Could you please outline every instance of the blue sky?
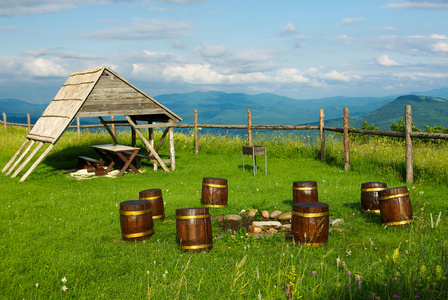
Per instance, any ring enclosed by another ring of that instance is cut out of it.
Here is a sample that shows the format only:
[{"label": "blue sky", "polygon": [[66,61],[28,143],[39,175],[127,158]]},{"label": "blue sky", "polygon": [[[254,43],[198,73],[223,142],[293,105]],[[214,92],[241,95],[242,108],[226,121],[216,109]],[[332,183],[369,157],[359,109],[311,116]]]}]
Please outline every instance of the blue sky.
[{"label": "blue sky", "polygon": [[448,86],[448,0],[407,1],[403,0],[319,0],[315,1],[287,0],[163,0],[130,0],[126,1],[114,0],[0,0],[0,98],[16,98],[35,103],[49,103],[71,73],[104,65],[111,68],[139,88],[151,95],[215,90],[253,94],[273,93],[299,99],[308,99],[332,96],[381,96],[429,90]]}]

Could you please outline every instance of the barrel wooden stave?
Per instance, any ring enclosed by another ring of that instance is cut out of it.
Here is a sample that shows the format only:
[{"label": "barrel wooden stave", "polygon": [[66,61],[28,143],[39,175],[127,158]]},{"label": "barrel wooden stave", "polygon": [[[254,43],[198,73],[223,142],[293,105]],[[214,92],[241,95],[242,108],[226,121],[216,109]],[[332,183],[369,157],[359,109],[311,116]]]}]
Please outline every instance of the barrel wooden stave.
[{"label": "barrel wooden stave", "polygon": [[379,191],[387,189],[387,184],[380,182],[368,182],[366,183],[362,183],[361,188],[361,203],[363,212],[380,214],[380,211],[378,197],[378,193]]},{"label": "barrel wooden stave", "polygon": [[128,241],[141,241],[146,239],[152,236],[153,234],[152,206],[150,201],[142,200],[129,200],[120,203],[120,224],[122,232],[122,236],[123,240]]},{"label": "barrel wooden stave", "polygon": [[139,192],[139,199],[142,200],[146,200],[150,201],[152,206],[153,212],[153,220],[159,220],[163,221],[165,217],[164,208],[164,203],[161,189],[151,189],[143,190]]},{"label": "barrel wooden stave", "polygon": [[303,244],[309,246],[321,246],[328,242],[329,224],[329,208],[328,204],[320,202],[302,202],[293,204],[292,227],[292,234],[296,244]]},{"label": "barrel wooden stave", "polygon": [[410,200],[408,190],[406,186],[401,187],[393,188],[380,191],[378,197],[382,221],[388,226],[398,226],[402,227],[408,225],[413,222],[412,206]]},{"label": "barrel wooden stave", "polygon": [[317,185],[316,181],[297,181],[293,182],[293,203],[308,202],[318,202],[318,192]]},{"label": "barrel wooden stave", "polygon": [[193,208],[176,209],[176,230],[177,228],[176,236],[177,242],[180,249],[185,252],[198,252],[211,250],[213,246],[211,216],[207,207],[199,207]]},{"label": "barrel wooden stave", "polygon": [[228,194],[227,179],[207,177],[204,177],[202,184],[202,197],[201,204],[206,207],[218,208],[227,206]]}]

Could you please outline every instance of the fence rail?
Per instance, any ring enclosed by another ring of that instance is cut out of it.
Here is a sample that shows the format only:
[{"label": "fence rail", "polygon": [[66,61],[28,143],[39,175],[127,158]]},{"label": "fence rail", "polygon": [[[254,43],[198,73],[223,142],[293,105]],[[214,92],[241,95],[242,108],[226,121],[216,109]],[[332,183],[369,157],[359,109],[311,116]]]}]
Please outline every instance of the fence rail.
[{"label": "fence rail", "polygon": [[[325,131],[339,132],[343,134],[344,148],[344,170],[350,171],[350,151],[349,134],[354,133],[383,136],[405,138],[406,156],[406,182],[413,183],[413,169],[412,138],[439,139],[443,139],[448,140],[448,133],[442,133],[412,132],[412,111],[411,106],[406,105],[405,110],[405,131],[389,131],[349,128],[349,112],[347,108],[343,109],[343,128],[325,126],[324,119],[324,112],[321,108],[319,111],[319,126],[303,125],[253,125],[251,109],[248,109],[248,125],[232,125],[198,124],[198,112],[194,109],[194,124],[167,124],[167,126],[178,128],[189,128],[194,130],[195,154],[199,153],[199,128],[222,129],[240,129],[248,131],[248,144],[252,147],[252,130],[320,130],[321,156],[322,161],[326,160],[325,143]],[[13,123],[8,123],[6,114],[3,112],[3,121],[0,121],[4,126],[6,133],[8,126],[13,126],[28,127],[29,132],[34,125],[30,123],[30,115],[27,113],[27,124]],[[76,125],[71,125],[67,128],[73,129],[77,129],[78,136],[81,137],[81,128],[100,128],[104,126],[103,124],[80,125],[79,118],[77,118]],[[114,121],[113,115],[111,118],[112,130],[115,134],[115,126],[126,127],[131,125],[118,121]]]}]

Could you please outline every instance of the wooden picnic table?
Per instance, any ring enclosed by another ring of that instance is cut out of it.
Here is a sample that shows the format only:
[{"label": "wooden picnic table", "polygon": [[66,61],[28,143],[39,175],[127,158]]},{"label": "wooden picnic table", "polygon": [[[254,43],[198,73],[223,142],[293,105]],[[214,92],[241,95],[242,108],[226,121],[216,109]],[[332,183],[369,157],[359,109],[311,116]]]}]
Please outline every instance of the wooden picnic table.
[{"label": "wooden picnic table", "polygon": [[[141,173],[132,163],[140,148],[123,145],[115,144],[105,144],[103,145],[93,145],[91,146],[100,157],[105,161],[110,161],[110,162],[107,168],[107,173],[111,170],[114,165],[120,166],[121,168],[120,173],[117,175],[120,176],[129,168],[135,173]],[[130,156],[126,156],[123,152],[131,152]]]}]

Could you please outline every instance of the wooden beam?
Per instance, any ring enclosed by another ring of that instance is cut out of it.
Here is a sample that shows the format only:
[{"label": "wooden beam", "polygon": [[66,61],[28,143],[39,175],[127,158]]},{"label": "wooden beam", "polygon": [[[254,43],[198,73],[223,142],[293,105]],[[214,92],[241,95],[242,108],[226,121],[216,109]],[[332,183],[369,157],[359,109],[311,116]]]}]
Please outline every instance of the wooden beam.
[{"label": "wooden beam", "polygon": [[27,139],[17,151],[14,155],[5,166],[2,170],[2,173],[6,172],[11,165],[15,160],[16,158],[26,146],[26,145],[31,141]]},{"label": "wooden beam", "polygon": [[102,117],[98,117],[100,121],[109,133],[111,136],[114,142],[114,144],[118,144],[118,142],[115,136],[111,130]]},{"label": "wooden beam", "polygon": [[159,151],[165,139],[167,134],[169,131],[169,127],[167,127],[163,133],[155,150],[157,152]]},{"label": "wooden beam", "polygon": [[34,140],[31,140],[31,142],[19,158],[13,165],[6,173],[5,175],[9,175],[20,163],[27,153],[28,153],[35,142]]},{"label": "wooden beam", "polygon": [[321,109],[319,110],[320,128],[320,132],[321,150],[321,161],[325,161],[326,157],[325,140],[324,120],[324,113],[323,109]]},{"label": "wooden beam", "polygon": [[169,170],[166,166],[165,164],[160,157],[147,140],[142,133],[139,128],[135,128],[135,124],[132,120],[130,116],[126,115],[125,117],[128,121],[130,125],[134,128],[137,134],[141,139],[145,145],[148,151],[148,153],[151,153],[157,161],[166,172],[169,172]]},{"label": "wooden beam", "polygon": [[47,148],[42,154],[34,163],[31,167],[22,177],[19,181],[19,182],[23,182],[31,173],[37,166],[45,157],[51,150],[54,146],[54,144],[50,144]]},{"label": "wooden beam", "polygon": [[344,135],[343,133],[344,139],[344,167],[345,171],[349,171],[350,169],[350,152],[349,131],[349,112],[348,108],[343,108],[343,125]]},{"label": "wooden beam", "polygon": [[412,110],[410,105],[406,105],[405,108],[405,128],[406,138],[405,136],[406,144],[405,148],[406,164],[406,182],[408,183],[412,183],[414,182],[413,175],[413,144],[411,135],[412,129]]},{"label": "wooden beam", "polygon": [[136,124],[135,128],[154,128],[167,127],[171,127],[175,126],[175,124],[165,123],[158,123],[156,124]]},{"label": "wooden beam", "polygon": [[41,142],[33,149],[33,150],[31,153],[17,170],[15,171],[11,177],[12,178],[16,177],[34,156],[40,149],[43,145],[45,143]]}]

